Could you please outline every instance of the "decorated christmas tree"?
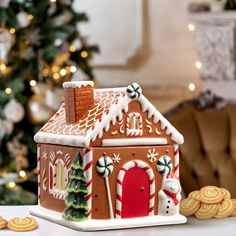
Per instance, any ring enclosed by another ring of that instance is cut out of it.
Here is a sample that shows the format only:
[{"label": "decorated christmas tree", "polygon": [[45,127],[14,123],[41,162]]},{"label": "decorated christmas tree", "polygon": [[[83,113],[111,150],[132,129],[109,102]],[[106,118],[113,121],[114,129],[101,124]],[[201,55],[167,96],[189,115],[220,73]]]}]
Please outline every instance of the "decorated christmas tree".
[{"label": "decorated christmas tree", "polygon": [[66,208],[64,212],[63,217],[69,220],[78,221],[82,221],[87,219],[86,212],[88,209],[88,205],[86,201],[85,202],[85,197],[88,193],[86,186],[86,181],[84,175],[83,176],[82,159],[80,153],[78,153],[75,159],[72,164],[69,178],[69,182],[67,188],[67,195],[65,201]]},{"label": "decorated christmas tree", "polygon": [[33,197],[27,203],[25,195],[20,183],[26,181],[30,175],[33,175],[33,170],[36,166],[35,158],[36,154],[36,146],[32,138],[41,125],[49,119],[58,107],[61,102],[61,84],[65,81],[69,80],[74,76],[81,79],[93,79],[92,71],[89,62],[93,55],[93,53],[98,51],[98,47],[89,45],[86,38],[82,36],[78,30],[78,24],[88,20],[86,14],[76,11],[73,6],[73,0],[1,0],[0,3],[0,204],[22,204],[32,203]]}]

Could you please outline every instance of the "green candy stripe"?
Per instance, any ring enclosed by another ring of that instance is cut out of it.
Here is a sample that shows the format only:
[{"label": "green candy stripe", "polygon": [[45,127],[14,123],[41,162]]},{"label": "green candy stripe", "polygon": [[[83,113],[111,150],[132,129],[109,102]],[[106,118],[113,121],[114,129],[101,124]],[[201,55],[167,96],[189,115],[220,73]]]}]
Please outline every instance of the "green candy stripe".
[{"label": "green candy stripe", "polygon": [[159,159],[157,162],[157,166],[163,166],[164,168],[164,169],[159,171],[159,173],[163,175],[166,171],[166,167],[168,170],[168,175],[171,171],[172,167],[172,161],[167,159],[169,159],[169,157],[165,155],[161,157],[162,160]]},{"label": "green candy stripe", "polygon": [[110,175],[112,171],[111,168],[108,167],[113,167],[113,163],[110,159],[109,157],[102,157],[97,161],[96,166],[96,167],[100,169],[97,169],[97,171],[101,176],[105,176],[106,175],[106,171],[108,171],[108,175]]}]

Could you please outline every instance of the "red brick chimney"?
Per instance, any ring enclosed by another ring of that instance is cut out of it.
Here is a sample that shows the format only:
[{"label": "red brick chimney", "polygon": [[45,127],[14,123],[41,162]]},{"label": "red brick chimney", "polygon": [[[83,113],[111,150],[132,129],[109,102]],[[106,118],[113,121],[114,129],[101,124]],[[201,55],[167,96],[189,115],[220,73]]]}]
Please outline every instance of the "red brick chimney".
[{"label": "red brick chimney", "polygon": [[77,123],[80,119],[88,113],[88,110],[94,106],[94,90],[93,92],[94,83],[91,81],[70,81],[72,82],[67,82],[63,83],[65,101],[66,121],[68,123],[73,124]]}]

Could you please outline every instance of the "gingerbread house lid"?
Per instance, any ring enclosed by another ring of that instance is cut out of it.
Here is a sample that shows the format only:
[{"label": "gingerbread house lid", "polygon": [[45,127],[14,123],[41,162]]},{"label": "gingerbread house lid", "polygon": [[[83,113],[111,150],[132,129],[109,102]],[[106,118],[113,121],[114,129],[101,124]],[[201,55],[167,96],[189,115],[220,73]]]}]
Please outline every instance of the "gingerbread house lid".
[{"label": "gingerbread house lid", "polygon": [[[182,144],[184,141],[183,137],[170,123],[148,100],[142,93],[142,89],[137,83],[133,83],[126,88],[118,88],[94,89],[94,105],[88,110],[87,114],[76,123],[69,124],[66,120],[66,110],[64,102],[56,113],[41,129],[35,136],[34,139],[37,143],[42,143],[63,145],[81,147],[88,147],[96,138],[100,138],[103,136],[103,132],[109,130],[111,124],[115,124],[117,120],[121,120],[123,116],[123,112],[128,113],[128,106],[131,101],[136,100],[141,104],[142,110],[143,112],[147,112],[149,118],[153,117],[154,123],[160,122],[162,129],[165,129],[166,134],[170,134],[173,141],[178,144]],[[62,87],[66,88],[71,87],[71,84],[65,85]],[[76,86],[74,82],[72,87]]]}]

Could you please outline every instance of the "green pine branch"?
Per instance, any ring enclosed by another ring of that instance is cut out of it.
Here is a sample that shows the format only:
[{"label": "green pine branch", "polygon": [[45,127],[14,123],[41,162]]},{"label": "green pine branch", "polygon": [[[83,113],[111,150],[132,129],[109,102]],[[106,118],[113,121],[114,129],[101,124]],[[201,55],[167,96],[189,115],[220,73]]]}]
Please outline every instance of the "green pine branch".
[{"label": "green pine branch", "polygon": [[[10,154],[7,147],[7,143],[20,133],[23,134],[20,140],[21,143],[27,145],[28,149],[28,159],[33,160],[36,156],[36,145],[33,139],[34,134],[43,124],[33,124],[28,114],[28,103],[33,94],[32,89],[29,84],[31,80],[47,84],[52,90],[57,87],[61,87],[63,82],[70,79],[72,74],[55,81],[52,72],[45,76],[42,71],[46,68],[52,68],[64,52],[68,53],[68,58],[57,65],[61,68],[65,68],[72,65],[83,72],[89,79],[93,79],[94,75],[90,62],[94,54],[99,52],[98,46],[88,44],[84,37],[78,29],[79,24],[86,22],[90,19],[85,12],[78,12],[74,10],[72,5],[73,0],[68,4],[64,1],[58,0],[53,3],[48,0],[33,1],[29,0],[11,0],[8,8],[0,8],[0,27],[4,30],[9,31],[14,38],[13,43],[4,62],[8,68],[3,73],[0,69],[0,119],[4,120],[5,118],[3,110],[6,104],[13,98],[23,105],[26,114],[22,121],[13,124],[13,131],[10,135],[6,135],[1,139],[0,158],[1,171],[10,169],[14,171],[14,158]],[[21,12],[25,12],[27,16],[32,15],[33,17],[27,26],[23,28],[17,17]],[[81,173],[75,171],[71,173],[71,179],[77,180],[84,184],[85,180]],[[72,52],[68,48],[73,44],[75,40],[79,40],[82,45]],[[73,181],[69,187],[71,191],[79,191]],[[73,168],[76,170],[83,170],[79,162],[74,164]],[[86,189],[83,184],[79,184],[80,191],[85,193]],[[81,51],[86,51],[88,55],[85,59],[81,55]],[[10,87],[12,94],[6,94],[5,89]],[[0,198],[7,193],[7,191],[0,191]],[[28,168],[32,169],[36,166],[36,161]],[[59,44],[54,43],[59,40]]]}]

